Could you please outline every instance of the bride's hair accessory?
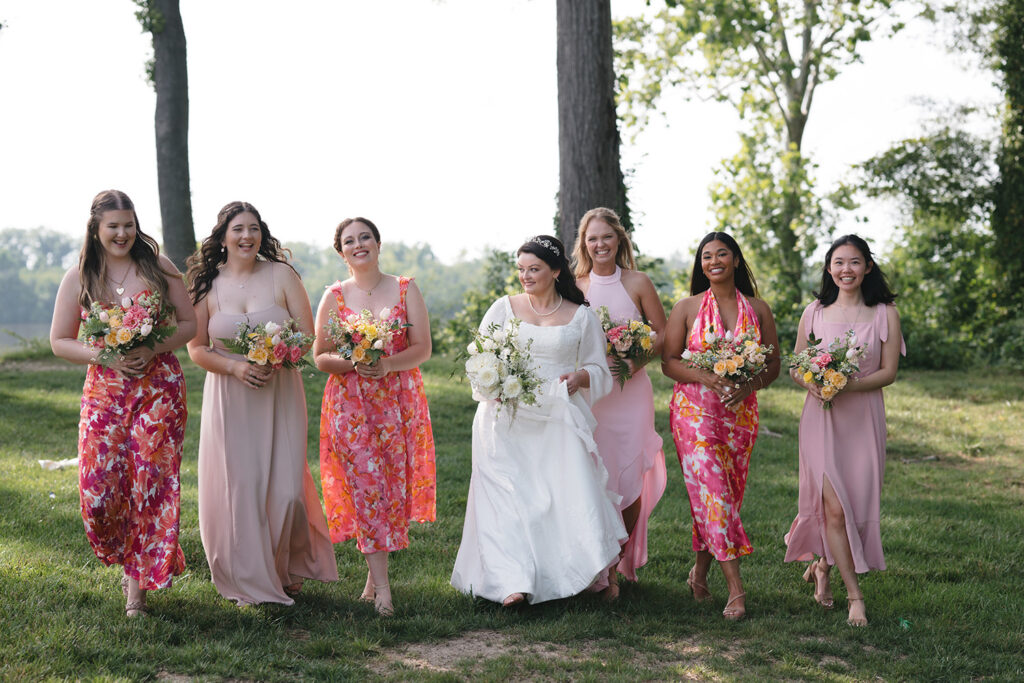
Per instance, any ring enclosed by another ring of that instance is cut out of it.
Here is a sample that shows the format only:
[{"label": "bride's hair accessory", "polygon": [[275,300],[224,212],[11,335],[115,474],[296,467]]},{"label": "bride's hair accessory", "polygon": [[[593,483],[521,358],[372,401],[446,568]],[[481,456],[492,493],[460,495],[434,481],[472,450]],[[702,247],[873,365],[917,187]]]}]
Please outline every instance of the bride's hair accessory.
[{"label": "bride's hair accessory", "polygon": [[549,240],[540,236],[535,236],[537,237],[532,238],[531,242],[537,243],[545,247],[553,252],[557,256],[561,255],[560,249],[553,243]]}]

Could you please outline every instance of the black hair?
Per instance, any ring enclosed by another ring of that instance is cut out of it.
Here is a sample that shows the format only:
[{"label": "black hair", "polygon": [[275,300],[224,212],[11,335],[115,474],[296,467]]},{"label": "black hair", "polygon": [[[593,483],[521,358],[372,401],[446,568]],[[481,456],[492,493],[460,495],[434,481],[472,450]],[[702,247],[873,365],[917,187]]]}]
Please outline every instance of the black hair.
[{"label": "black hair", "polygon": [[832,243],[825,257],[820,290],[814,293],[815,297],[825,306],[834,303],[838,297],[839,289],[828,269],[834,251],[840,246],[851,245],[860,251],[865,260],[865,264],[868,268],[861,285],[861,293],[867,306],[874,306],[880,303],[885,304],[893,303],[897,295],[891,291],[886,277],[875,260],[868,244],[864,239],[854,234],[849,234],[838,238]]},{"label": "black hair", "polygon": [[566,258],[564,245],[558,238],[548,235],[537,235],[526,242],[517,250],[516,255],[527,253],[537,257],[543,261],[553,270],[558,270],[558,275],[555,281],[555,290],[559,295],[573,303],[585,306],[589,306],[584,294],[576,284],[576,280]]},{"label": "black hair", "polygon": [[734,270],[734,282],[737,289],[743,294],[749,297],[758,298],[758,290],[755,278],[738,244],[727,232],[710,232],[702,239],[697,248],[694,260],[690,286],[690,295],[695,295],[709,289],[710,281],[704,273],[701,262],[701,254],[704,247],[712,241],[719,241],[725,244],[738,260]]}]

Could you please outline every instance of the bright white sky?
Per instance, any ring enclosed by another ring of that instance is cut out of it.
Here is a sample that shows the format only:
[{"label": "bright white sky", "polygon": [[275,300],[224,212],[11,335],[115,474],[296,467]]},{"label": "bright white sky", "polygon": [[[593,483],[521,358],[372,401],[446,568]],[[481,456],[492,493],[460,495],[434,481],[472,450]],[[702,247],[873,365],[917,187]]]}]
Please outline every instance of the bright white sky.
[{"label": "bright white sky", "polygon": [[[363,214],[378,223],[385,241],[426,242],[445,261],[480,254],[486,245],[512,249],[530,235],[551,230],[558,180],[554,0],[391,0],[387,2],[231,0],[181,0],[188,45],[191,114],[190,145],[193,205],[197,237],[208,235],[220,207],[236,198],[254,203],[279,239],[329,245],[340,218]],[[4,0],[0,7],[0,94],[0,228],[44,226],[81,236],[92,197],[101,189],[121,188],[135,200],[143,230],[160,235],[153,124],[155,95],[143,76],[151,40],[139,30],[131,0]],[[993,102],[997,96],[986,73],[964,71],[962,58],[950,57],[925,26],[867,48],[864,61],[818,91],[804,145],[819,163],[823,185],[841,176],[849,166],[918,131],[923,113],[912,98]],[[625,140],[622,166],[635,169],[630,200],[640,220],[635,239],[646,253],[665,256],[691,250],[708,228],[707,190],[715,164],[737,150],[736,118],[725,104],[684,103],[680,94],[665,102],[668,121],[658,119],[632,144]],[[643,0],[612,0],[615,15],[643,11]],[[883,214],[866,231],[879,239],[888,233]]]}]

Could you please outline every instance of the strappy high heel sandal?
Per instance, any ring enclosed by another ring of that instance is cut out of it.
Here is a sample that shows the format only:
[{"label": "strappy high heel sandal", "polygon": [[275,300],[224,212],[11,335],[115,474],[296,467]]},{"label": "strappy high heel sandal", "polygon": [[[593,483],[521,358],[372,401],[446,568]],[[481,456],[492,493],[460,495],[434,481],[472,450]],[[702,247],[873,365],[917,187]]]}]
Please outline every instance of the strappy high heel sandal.
[{"label": "strappy high heel sandal", "polygon": [[[834,598],[830,595],[826,595],[826,591],[830,592],[828,585],[828,571],[826,562],[824,571],[819,571],[821,568],[821,563],[825,562],[825,558],[822,557],[817,560],[811,562],[803,575],[804,581],[814,584],[814,600],[823,608],[828,610],[834,608]],[[821,583],[825,584],[823,589]]]},{"label": "strappy high heel sandal", "polygon": [[686,583],[690,589],[695,601],[700,602],[704,602],[712,599],[712,596],[706,584],[702,584],[696,581],[694,574],[697,566],[693,566],[690,571]]},{"label": "strappy high heel sandal", "polygon": [[373,584],[374,594],[373,598],[375,609],[378,615],[384,617],[389,617],[394,615],[394,611],[389,583],[379,585]]},{"label": "strappy high heel sandal", "polygon": [[731,607],[732,603],[737,600],[745,597],[745,593],[741,593],[729,599],[722,613],[724,618],[731,621],[737,621],[744,618],[746,614],[745,607]]},{"label": "strappy high heel sandal", "polygon": [[366,582],[363,590],[358,599],[363,602],[374,603],[375,596],[374,585],[371,576],[368,571]]},{"label": "strappy high heel sandal", "polygon": [[299,595],[302,589],[304,582],[302,579],[294,583],[283,587],[284,592],[290,597],[294,598]]},{"label": "strappy high heel sandal", "polygon": [[[868,623],[866,616],[866,604],[865,607],[865,616],[861,617],[853,617],[848,614],[847,625],[854,627],[866,627]],[[852,603],[858,602],[865,603],[863,596],[859,597],[848,597],[847,599],[850,608],[852,611]]]},{"label": "strappy high heel sandal", "polygon": [[148,616],[146,609],[145,593],[141,591],[142,599],[133,601],[127,601],[129,593],[129,579],[126,575],[122,575],[120,582],[123,595],[126,600],[125,609],[126,616],[131,618]]}]

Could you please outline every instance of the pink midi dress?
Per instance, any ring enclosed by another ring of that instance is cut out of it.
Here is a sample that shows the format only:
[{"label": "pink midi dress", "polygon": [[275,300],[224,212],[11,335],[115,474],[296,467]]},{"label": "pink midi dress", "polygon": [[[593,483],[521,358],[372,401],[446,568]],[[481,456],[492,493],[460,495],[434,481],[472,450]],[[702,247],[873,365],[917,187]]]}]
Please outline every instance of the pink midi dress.
[{"label": "pink midi dress", "polygon": [[[880,534],[880,497],[886,457],[886,425],[883,392],[879,389],[867,392],[842,392],[833,399],[831,410],[824,410],[821,402],[810,394],[806,397],[799,427],[799,478],[798,513],[785,537],[787,548],[785,561],[810,561],[816,555],[825,557],[829,565],[835,564],[826,539],[822,500],[823,480],[828,478],[844,511],[847,533],[856,573],[886,569]],[[876,305],[873,319],[863,323],[827,322],[823,319],[823,307],[818,300],[808,306],[804,314],[809,323],[806,333],[822,340],[824,346],[853,328],[859,342],[867,344],[867,350],[855,378],[871,374],[880,368],[882,342],[888,339],[888,323],[885,305]],[[905,343],[901,340],[901,352],[905,354]]]},{"label": "pink midi dress", "polygon": [[[592,409],[597,422],[593,437],[609,475],[608,489],[622,497],[617,506],[620,513],[640,498],[640,512],[635,526],[623,548],[617,570],[631,581],[637,580],[636,569],[647,562],[647,532],[650,515],[663,494],[666,486],[667,476],[662,439],[654,429],[653,389],[646,367],[642,367],[622,386],[614,384],[609,394],[597,402]],[[604,276],[591,272],[587,298],[593,310],[606,305],[612,322],[623,323],[632,320],[641,321],[643,317],[621,282],[621,270],[617,265],[614,275]]]},{"label": "pink midi dress", "polygon": [[[359,376],[355,371],[330,376],[325,387],[321,410],[320,445],[321,475],[331,539],[336,543],[355,537],[359,550],[364,553],[399,550],[408,547],[409,522],[432,522],[436,516],[434,443],[428,406],[420,369],[414,369],[390,373],[378,379]],[[390,313],[404,324],[407,320],[406,294],[411,278],[400,277],[400,302]],[[407,331],[403,327],[384,349],[389,356],[408,347]],[[344,302],[341,283],[337,282],[330,290],[336,298],[338,314],[343,317],[355,313]]]},{"label": "pink midi dress", "polygon": [[[752,548],[741,522],[740,515],[751,453],[758,433],[759,417],[756,393],[751,393],[736,409],[727,408],[713,390],[698,382],[675,384],[670,410],[670,423],[689,498],[692,518],[692,550],[710,552],[717,561],[733,560],[751,553]],[[705,333],[711,331],[723,335],[727,329],[722,321],[716,299],[709,288],[705,293],[687,341],[687,349],[696,352],[702,350]],[[744,295],[737,290],[738,318],[733,334],[738,335],[751,331],[760,342],[760,325],[755,311]]]}]

